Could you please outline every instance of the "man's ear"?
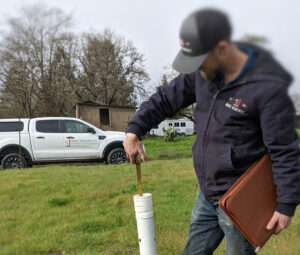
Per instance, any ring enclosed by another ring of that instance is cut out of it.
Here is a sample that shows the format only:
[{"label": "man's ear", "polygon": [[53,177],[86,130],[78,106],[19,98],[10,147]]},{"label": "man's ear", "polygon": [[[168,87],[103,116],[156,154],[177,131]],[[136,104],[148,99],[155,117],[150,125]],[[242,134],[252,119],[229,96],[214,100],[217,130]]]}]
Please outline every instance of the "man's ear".
[{"label": "man's ear", "polygon": [[223,55],[226,53],[229,47],[229,41],[225,40],[221,40],[223,41],[220,41],[217,45],[214,50],[215,50],[215,52],[218,56]]}]

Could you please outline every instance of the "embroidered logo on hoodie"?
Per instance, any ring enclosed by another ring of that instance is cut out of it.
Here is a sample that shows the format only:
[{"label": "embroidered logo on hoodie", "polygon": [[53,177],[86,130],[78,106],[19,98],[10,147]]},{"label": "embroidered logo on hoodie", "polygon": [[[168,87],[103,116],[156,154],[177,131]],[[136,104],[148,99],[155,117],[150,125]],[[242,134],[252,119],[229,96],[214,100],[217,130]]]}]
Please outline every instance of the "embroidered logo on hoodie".
[{"label": "embroidered logo on hoodie", "polygon": [[229,102],[226,102],[225,106],[235,111],[243,114],[245,113],[245,108],[246,110],[247,106],[245,103],[244,104],[242,98],[236,98],[230,97],[228,101]]}]

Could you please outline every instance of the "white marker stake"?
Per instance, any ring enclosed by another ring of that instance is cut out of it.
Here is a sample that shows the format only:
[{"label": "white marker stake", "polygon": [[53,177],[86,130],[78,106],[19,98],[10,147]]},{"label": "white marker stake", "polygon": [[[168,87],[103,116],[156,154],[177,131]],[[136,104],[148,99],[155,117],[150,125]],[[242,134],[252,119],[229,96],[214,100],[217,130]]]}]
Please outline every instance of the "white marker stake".
[{"label": "white marker stake", "polygon": [[155,235],[153,216],[152,201],[152,194],[146,193],[141,196],[137,195],[133,196],[137,223],[138,235],[139,241],[140,255],[156,255],[157,253]]}]

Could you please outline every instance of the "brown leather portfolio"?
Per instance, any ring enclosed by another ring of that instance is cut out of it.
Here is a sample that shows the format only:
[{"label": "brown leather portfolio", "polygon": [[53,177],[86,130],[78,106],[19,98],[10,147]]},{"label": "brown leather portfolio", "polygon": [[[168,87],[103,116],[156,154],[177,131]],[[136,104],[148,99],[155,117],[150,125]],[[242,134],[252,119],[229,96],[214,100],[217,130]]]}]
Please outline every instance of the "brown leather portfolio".
[{"label": "brown leather portfolio", "polygon": [[219,202],[220,206],[226,214],[243,234],[252,246],[258,250],[263,247],[263,246],[271,236],[275,230],[266,230],[266,227],[274,212],[277,205],[276,192],[273,179],[272,162],[269,155],[266,155],[254,163],[236,182],[222,197]]}]

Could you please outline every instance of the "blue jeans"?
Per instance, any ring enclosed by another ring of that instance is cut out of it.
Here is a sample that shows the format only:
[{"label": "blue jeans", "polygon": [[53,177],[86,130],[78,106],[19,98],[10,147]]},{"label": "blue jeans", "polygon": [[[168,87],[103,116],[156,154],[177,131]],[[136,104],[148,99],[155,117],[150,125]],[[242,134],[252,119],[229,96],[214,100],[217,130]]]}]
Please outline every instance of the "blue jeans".
[{"label": "blue jeans", "polygon": [[213,204],[209,203],[205,198],[202,192],[200,190],[191,216],[191,221],[188,238],[183,255],[211,255],[221,242],[225,234],[226,255],[251,255],[256,254],[253,247],[251,245],[244,237],[222,210],[219,206],[217,202]]}]

